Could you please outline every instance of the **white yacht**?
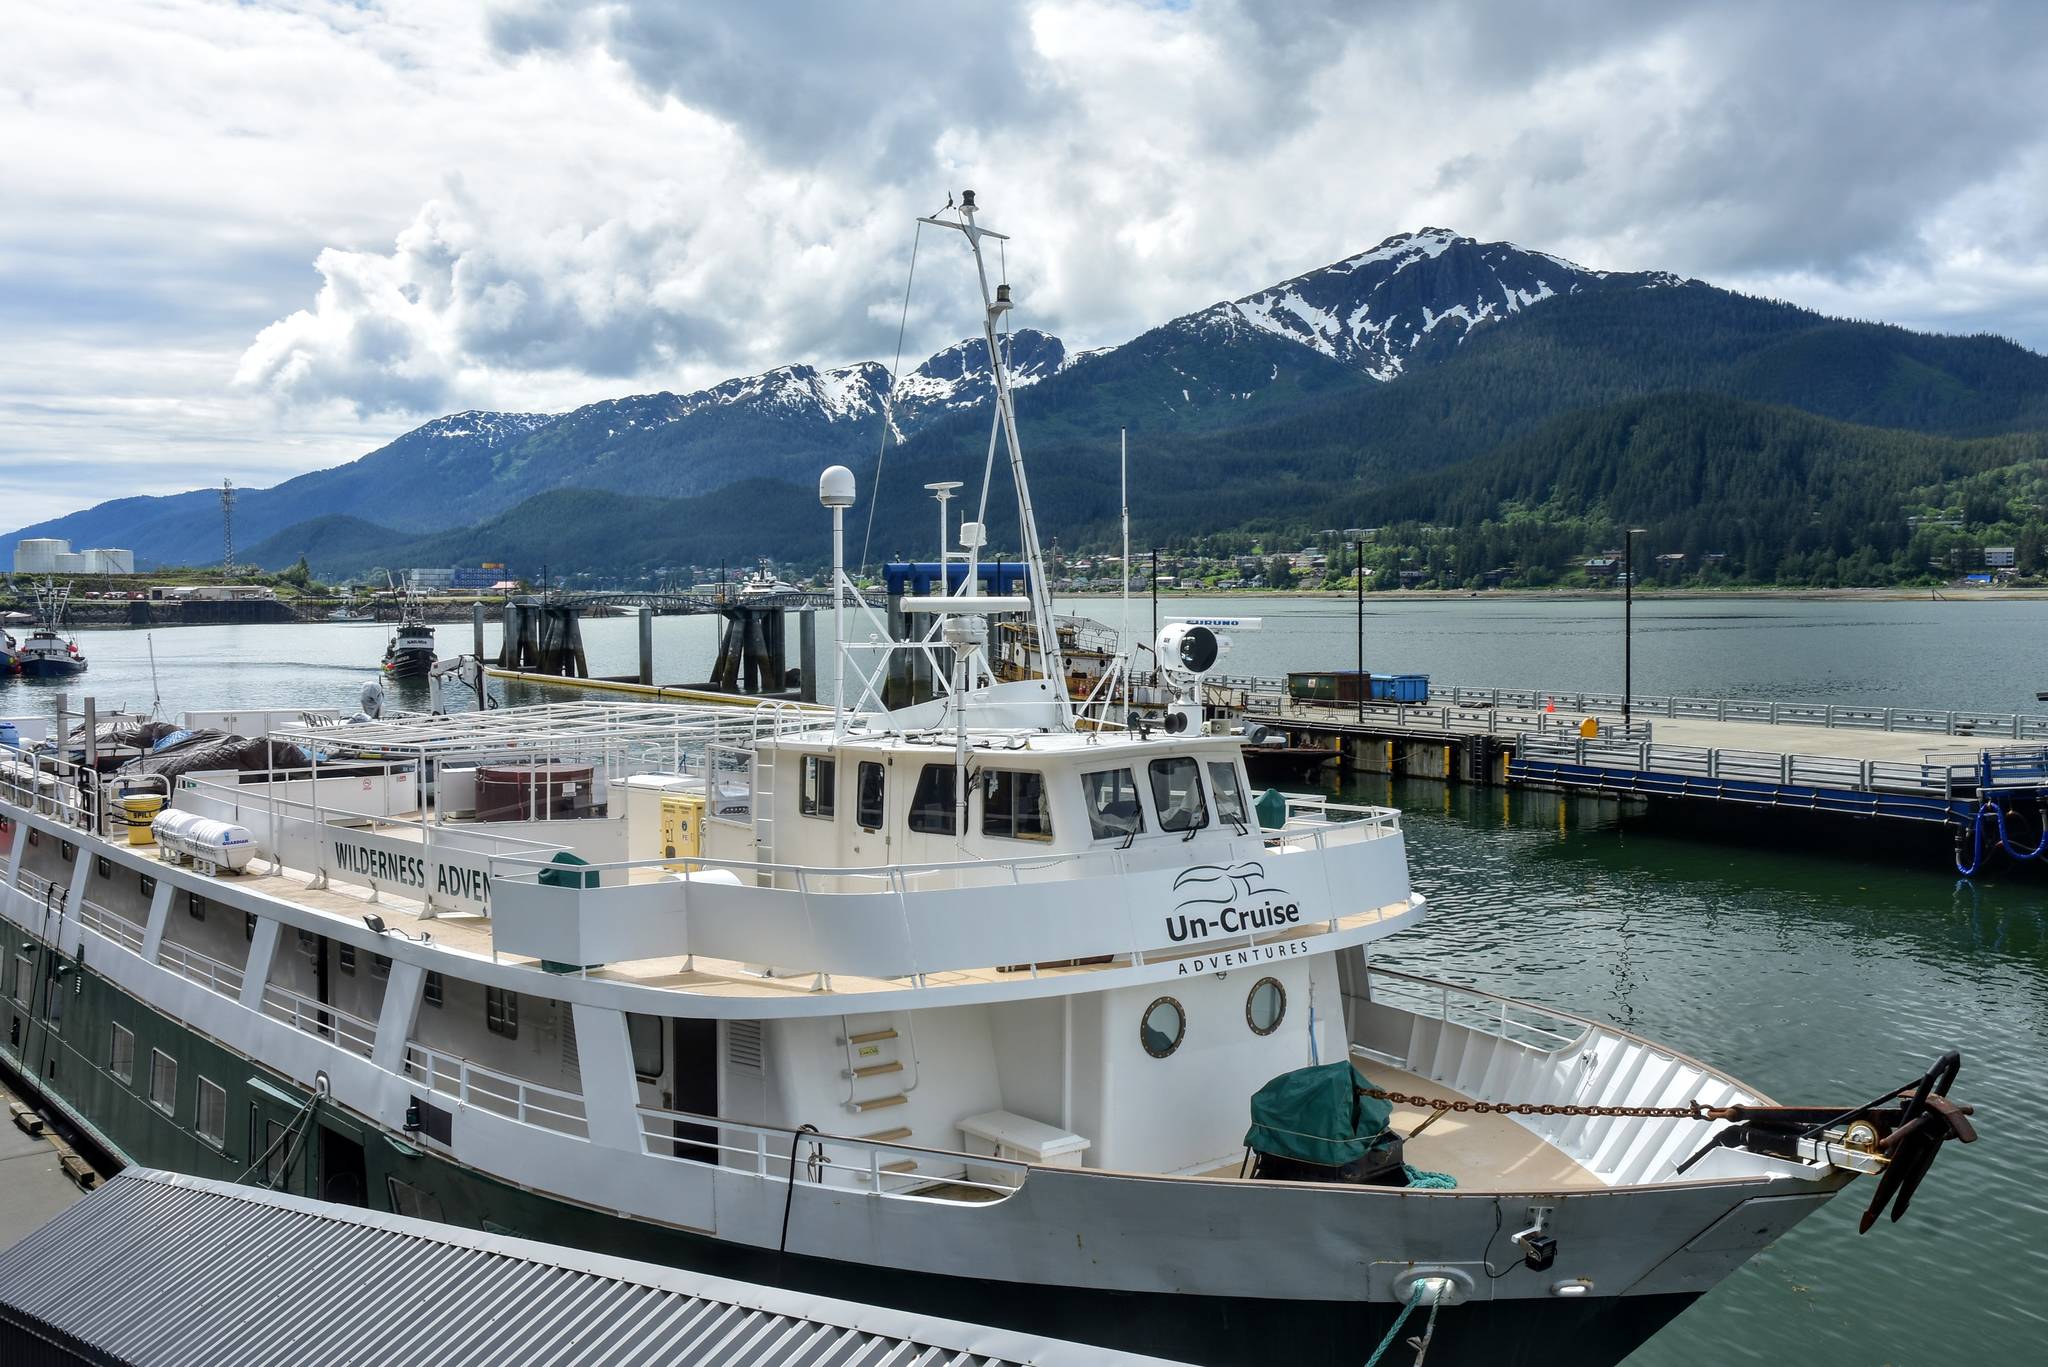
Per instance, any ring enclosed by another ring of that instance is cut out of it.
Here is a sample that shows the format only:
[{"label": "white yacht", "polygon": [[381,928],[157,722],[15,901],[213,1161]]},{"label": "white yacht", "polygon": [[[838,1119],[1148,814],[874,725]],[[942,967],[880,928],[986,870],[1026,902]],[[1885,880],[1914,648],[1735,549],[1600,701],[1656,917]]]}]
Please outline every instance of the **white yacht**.
[{"label": "white yacht", "polygon": [[[836,466],[820,484],[834,527],[836,665],[831,707],[689,708],[590,703],[337,722],[272,715],[256,767],[147,773],[59,737],[43,757],[0,761],[0,992],[10,1024],[0,1060],[116,1159],[242,1180],[385,1209],[1200,1362],[1359,1362],[1406,1317],[1434,1363],[1617,1362],[1695,1298],[1863,1172],[1897,1213],[1945,1137],[1970,1137],[1966,1112],[1945,1099],[1954,1064],[1864,1106],[1835,1078],[1812,1080],[1838,1107],[1783,1109],[1720,1069],[1610,1025],[1373,965],[1372,946],[1393,933],[1428,934],[1396,812],[1293,799],[1262,823],[1243,768],[1242,737],[1079,723],[1064,678],[1006,377],[993,377],[1029,574],[1027,597],[929,596],[909,606],[942,624],[930,640],[892,643],[844,574],[840,529],[854,480]],[[1053,644],[1046,678],[997,681],[988,661],[988,617],[1021,612]],[[928,652],[940,696],[892,713],[877,702],[890,650]],[[936,226],[959,230],[983,264],[972,195]],[[1011,299],[982,275],[989,352]],[[972,520],[955,529],[971,564],[987,537]],[[405,1283],[405,1295],[478,1294]]]}]

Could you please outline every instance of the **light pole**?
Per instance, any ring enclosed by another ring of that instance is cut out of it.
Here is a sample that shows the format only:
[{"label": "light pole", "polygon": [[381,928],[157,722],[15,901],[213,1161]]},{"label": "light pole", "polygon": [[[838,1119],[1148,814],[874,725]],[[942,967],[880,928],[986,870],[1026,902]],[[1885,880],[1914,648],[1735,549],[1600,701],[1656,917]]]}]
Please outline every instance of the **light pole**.
[{"label": "light pole", "polygon": [[1152,614],[1152,638],[1155,643],[1159,635],[1158,612],[1158,564],[1159,548],[1155,547],[1150,550],[1151,600]]},{"label": "light pole", "polygon": [[1364,660],[1363,639],[1363,618],[1364,614],[1363,585],[1362,540],[1353,542],[1354,552],[1354,575],[1356,587],[1357,678],[1354,685],[1358,689],[1357,708],[1357,722],[1362,726],[1364,718],[1364,705],[1367,689]]},{"label": "light pole", "polygon": [[1625,544],[1623,569],[1625,613],[1624,620],[1624,694],[1622,716],[1625,734],[1630,723],[1632,698],[1632,593],[1634,577],[1633,538],[1645,529],[1629,528],[1625,530]]}]

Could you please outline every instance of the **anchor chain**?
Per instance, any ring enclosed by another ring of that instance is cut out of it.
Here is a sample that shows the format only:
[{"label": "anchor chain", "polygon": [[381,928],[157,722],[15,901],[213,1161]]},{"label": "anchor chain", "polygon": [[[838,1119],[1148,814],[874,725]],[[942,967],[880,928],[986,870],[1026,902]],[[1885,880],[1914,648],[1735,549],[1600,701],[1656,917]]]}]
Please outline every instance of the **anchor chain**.
[{"label": "anchor chain", "polygon": [[1698,1119],[1728,1119],[1734,1116],[1731,1108],[1707,1108],[1696,1102],[1683,1106],[1660,1107],[1644,1106],[1600,1106],[1559,1103],[1495,1102],[1429,1097],[1368,1087],[1357,1089],[1359,1095],[1400,1105],[1414,1106],[1439,1112],[1540,1116]]}]

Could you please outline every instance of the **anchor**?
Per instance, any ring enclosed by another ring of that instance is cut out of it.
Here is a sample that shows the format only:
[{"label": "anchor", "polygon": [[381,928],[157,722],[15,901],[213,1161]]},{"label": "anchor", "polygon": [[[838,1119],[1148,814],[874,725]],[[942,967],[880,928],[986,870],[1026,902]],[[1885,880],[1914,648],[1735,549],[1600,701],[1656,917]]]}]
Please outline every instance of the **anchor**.
[{"label": "anchor", "polygon": [[1859,1221],[1859,1232],[1868,1232],[1889,1203],[1893,1223],[1905,1214],[1917,1189],[1946,1141],[1975,1142],[1974,1107],[1951,1102],[1947,1095],[1961,1068],[1961,1054],[1953,1050],[1945,1052],[1925,1074],[1863,1105],[1840,1111],[1809,1107],[1739,1106],[1717,1109],[1716,1116],[1733,1121],[1676,1168],[1681,1175],[1715,1148],[1734,1148],[1795,1161],[1821,1161],[1856,1171],[1879,1174],[1877,1189]]}]

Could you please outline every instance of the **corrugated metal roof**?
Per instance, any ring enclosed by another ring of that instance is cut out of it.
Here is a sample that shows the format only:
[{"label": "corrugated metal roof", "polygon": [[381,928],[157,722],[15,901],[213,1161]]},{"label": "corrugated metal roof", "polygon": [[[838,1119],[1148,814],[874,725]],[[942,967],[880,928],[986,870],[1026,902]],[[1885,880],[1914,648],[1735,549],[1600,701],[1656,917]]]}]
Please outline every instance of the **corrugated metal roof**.
[{"label": "corrugated metal roof", "polygon": [[679,1270],[159,1171],[131,1168],[0,1254],[0,1320],[15,1319],[116,1361],[149,1364],[433,1362],[437,1364],[599,1363],[769,1367],[1000,1367],[1010,1363],[1146,1362],[1083,1345],[688,1273]]}]

